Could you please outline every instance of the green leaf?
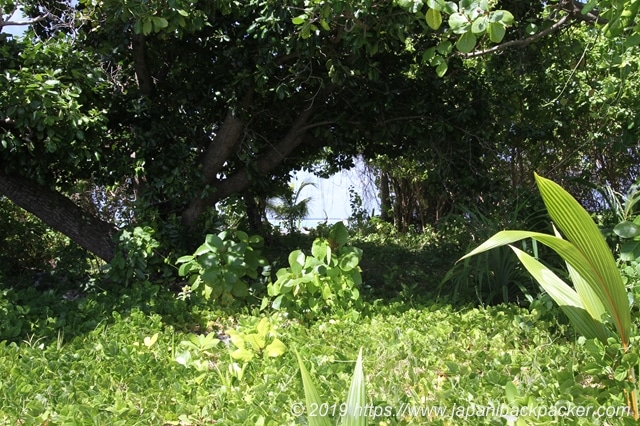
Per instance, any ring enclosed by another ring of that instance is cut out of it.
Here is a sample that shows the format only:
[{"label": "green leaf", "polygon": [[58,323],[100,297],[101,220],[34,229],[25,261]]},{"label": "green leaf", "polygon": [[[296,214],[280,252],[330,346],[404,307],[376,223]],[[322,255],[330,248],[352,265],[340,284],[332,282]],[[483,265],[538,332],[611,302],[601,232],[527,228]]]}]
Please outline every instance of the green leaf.
[{"label": "green leaf", "polygon": [[239,230],[236,230],[235,233],[236,238],[240,241],[244,243],[249,243],[249,237],[247,233],[243,231]]},{"label": "green leaf", "polygon": [[533,23],[530,23],[525,26],[525,34],[529,35],[533,35],[537,33],[539,30],[538,26],[537,25]]},{"label": "green leaf", "polygon": [[286,352],[286,347],[282,341],[277,338],[275,338],[270,344],[265,347],[264,352],[266,356],[273,357],[278,357]]},{"label": "green leaf", "polygon": [[331,263],[331,249],[329,245],[326,240],[320,239],[315,239],[312,245],[312,254],[315,258],[324,263],[328,265]]},{"label": "green leaf", "polygon": [[[322,406],[322,401],[310,375],[305,366],[300,355],[296,349],[295,353],[297,358],[302,380],[307,410],[307,413],[310,413],[314,407],[318,407]],[[331,426],[331,421],[327,415],[323,416],[320,415],[316,416],[311,416],[306,419],[309,426]]]},{"label": "green leaf", "polygon": [[470,24],[467,18],[464,14],[456,12],[450,15],[448,21],[449,26],[455,34],[463,34],[467,32],[470,26]]},{"label": "green leaf", "polygon": [[581,11],[582,15],[587,14],[593,10],[596,6],[597,4],[597,0],[589,0],[583,7]]},{"label": "green leaf", "polygon": [[514,17],[509,11],[505,10],[497,10],[499,11],[494,11],[493,14],[497,16],[499,23],[500,21],[503,25],[508,26],[512,24],[514,20]]},{"label": "green leaf", "polygon": [[230,353],[230,355],[233,359],[241,361],[248,362],[252,360],[254,356],[254,353],[244,348],[238,348]]},{"label": "green leaf", "polygon": [[181,257],[176,260],[176,264],[178,264],[192,261],[193,259],[194,261],[194,257],[190,255],[186,255]]},{"label": "green leaf", "polygon": [[300,250],[295,250],[290,253],[288,259],[291,271],[294,275],[299,275],[302,271],[305,264],[305,257],[304,253]]},{"label": "green leaf", "polygon": [[427,0],[426,2],[428,7],[437,11],[442,11],[444,2],[443,0]]},{"label": "green leaf", "polygon": [[248,295],[248,287],[246,283],[240,280],[237,280],[233,285],[231,292],[235,297],[240,298],[246,298]]},{"label": "green leaf", "polygon": [[485,16],[480,16],[476,19],[475,19],[471,27],[471,31],[475,34],[482,34],[486,32],[488,27],[489,22],[487,17]]},{"label": "green leaf", "polygon": [[209,249],[211,251],[224,250],[224,243],[222,239],[222,238],[217,235],[213,234],[208,234],[205,238],[205,244]]},{"label": "green leaf", "polygon": [[551,218],[568,240],[574,245],[583,258],[577,263],[569,262],[587,282],[591,291],[594,291],[613,320],[624,346],[628,346],[631,329],[631,320],[627,294],[615,261],[611,252],[599,229],[589,215],[572,196],[557,184],[536,174],[535,178],[544,201]]},{"label": "green leaf", "polygon": [[151,18],[153,23],[154,31],[157,32],[164,28],[168,27],[168,21],[164,18],[155,16]]},{"label": "green leaf", "polygon": [[438,77],[443,77],[446,73],[448,69],[448,64],[446,61],[442,61],[436,68],[436,73]]},{"label": "green leaf", "polygon": [[340,257],[338,266],[342,271],[347,272],[357,267],[362,255],[362,251],[360,249],[353,247],[349,247],[344,249],[344,253]]},{"label": "green leaf", "polygon": [[219,268],[213,267],[214,268],[209,268],[204,271],[199,277],[206,283],[217,285],[222,281],[223,276]]},{"label": "green leaf", "polygon": [[265,335],[261,335],[257,333],[250,333],[252,334],[245,335],[244,338],[245,342],[249,344],[252,348],[252,349],[257,351],[260,350],[265,347],[266,343],[266,340]]},{"label": "green leaf", "polygon": [[339,247],[343,246],[348,240],[348,231],[345,225],[341,222],[336,222],[332,227],[330,233],[330,239],[334,241]]},{"label": "green leaf", "polygon": [[144,35],[147,35],[151,33],[153,28],[153,24],[151,20],[149,19],[145,19],[142,25],[142,31]]},{"label": "green leaf", "polygon": [[488,32],[490,40],[495,43],[500,43],[503,39],[506,33],[505,26],[500,22],[490,22],[488,26]]},{"label": "green leaf", "polygon": [[281,294],[273,301],[272,306],[273,309],[278,310],[280,309],[283,298],[283,295]]},{"label": "green leaf", "polygon": [[426,16],[426,21],[429,27],[433,29],[434,30],[438,30],[440,27],[442,23],[442,16],[440,11],[433,8],[431,8],[427,11]]},{"label": "green leaf", "polygon": [[185,349],[185,351],[178,354],[177,353],[175,358],[176,362],[186,367],[188,367],[191,359],[191,355],[189,351]]},{"label": "green leaf", "polygon": [[628,48],[630,47],[634,47],[640,44],[640,34],[638,33],[634,33],[628,37],[624,42],[623,45]]},{"label": "green leaf", "polygon": [[620,237],[630,239],[640,236],[640,226],[632,222],[625,221],[618,224],[613,228],[613,232]]},{"label": "green leaf", "polygon": [[436,51],[442,55],[448,55],[452,52],[453,45],[450,40],[445,40],[441,42],[436,46]]},{"label": "green leaf", "polygon": [[305,23],[308,18],[306,14],[302,14],[292,19],[292,23],[295,25],[300,25],[304,23]]},{"label": "green leaf", "polygon": [[271,326],[271,325],[268,318],[263,317],[258,324],[257,329],[258,334],[265,336],[269,333]]},{"label": "green leaf", "polygon": [[362,348],[360,348],[354,372],[347,397],[346,404],[346,413],[342,420],[342,426],[366,426],[367,422],[367,412],[361,408],[366,407],[366,388],[363,367],[362,352]]},{"label": "green leaf", "polygon": [[445,1],[444,12],[448,14],[452,14],[458,12],[458,4],[452,1],[447,1],[446,3]]},{"label": "green leaf", "polygon": [[510,246],[514,251],[527,270],[547,293],[549,294],[567,316],[579,333],[589,339],[593,338],[597,338],[605,342],[609,334],[603,324],[595,319],[586,309],[578,293],[562,280],[552,271],[531,256],[515,247]]},{"label": "green leaf", "polygon": [[634,261],[640,257],[640,241],[634,241],[628,241],[624,243],[620,249],[620,260],[625,261]]},{"label": "green leaf", "polygon": [[458,40],[456,44],[457,49],[462,53],[470,53],[475,47],[477,39],[475,35],[471,32],[467,32],[462,35]]},{"label": "green leaf", "polygon": [[431,61],[435,56],[436,51],[436,47],[431,47],[427,49],[426,49],[424,53],[423,54],[422,61],[425,63],[430,63]]},{"label": "green leaf", "polygon": [[510,381],[506,383],[505,388],[505,393],[506,399],[508,403],[513,404],[519,396],[518,393],[517,389],[515,385],[512,381]]},{"label": "green leaf", "polygon": [[[613,257],[601,233],[589,215],[574,198],[558,185],[535,174],[535,177],[544,202],[552,219],[567,240],[551,235],[525,231],[502,231],[496,234],[462,259],[487,250],[527,238],[532,238],[548,246],[558,253],[575,271],[570,271],[571,275],[579,275],[581,281],[577,283],[576,295],[563,288],[559,279],[548,270],[530,261],[526,254],[518,255],[531,266],[530,271],[541,285],[549,281],[553,283],[544,290],[556,292],[555,301],[569,307],[564,309],[581,333],[592,333],[596,330],[590,321],[601,322],[599,303],[603,306],[607,314],[612,320],[624,346],[628,346],[631,327],[630,313],[626,291]],[[602,339],[602,333],[597,332],[596,336]],[[584,310],[589,317],[593,320],[586,319]]]},{"label": "green leaf", "polygon": [[257,248],[262,247],[264,243],[264,239],[262,236],[256,235],[252,235],[249,239],[249,243],[252,247],[256,247]]}]

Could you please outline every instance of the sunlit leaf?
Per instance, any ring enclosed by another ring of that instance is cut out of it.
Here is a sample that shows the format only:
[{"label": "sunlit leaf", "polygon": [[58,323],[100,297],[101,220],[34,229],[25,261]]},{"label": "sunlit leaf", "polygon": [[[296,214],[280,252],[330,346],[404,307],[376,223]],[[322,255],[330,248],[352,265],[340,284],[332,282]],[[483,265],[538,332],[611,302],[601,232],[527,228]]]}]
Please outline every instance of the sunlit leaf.
[{"label": "sunlit leaf", "polygon": [[155,333],[153,336],[149,337],[148,336],[144,338],[143,342],[146,347],[150,348],[154,345],[158,338],[158,333]]},{"label": "sunlit leaf", "polygon": [[295,25],[300,25],[304,23],[308,19],[307,15],[303,15],[305,14],[294,17],[291,22]]},{"label": "sunlit leaf", "polygon": [[275,338],[270,344],[265,347],[264,352],[267,356],[272,357],[278,357],[286,352],[286,346],[282,341],[277,338]]},{"label": "sunlit leaf", "polygon": [[432,8],[431,8],[427,11],[426,16],[426,21],[430,28],[434,30],[438,30],[440,27],[442,23],[442,16],[440,11],[436,9]]},{"label": "sunlit leaf", "polygon": [[230,356],[234,359],[240,361],[248,362],[252,360],[254,356],[254,353],[244,348],[238,348],[230,353]]},{"label": "sunlit leaf", "polygon": [[449,16],[448,23],[453,32],[457,34],[462,34],[466,32],[470,26],[470,24],[467,18],[464,14],[458,13],[454,13]]},{"label": "sunlit leaf", "polygon": [[595,292],[613,321],[624,345],[628,344],[631,330],[631,320],[627,294],[614,258],[600,231],[590,216],[571,195],[557,184],[536,174],[536,181],[550,216],[567,240],[571,242],[582,256],[580,262],[569,262],[587,282],[591,291]]},{"label": "sunlit leaf", "polygon": [[515,247],[511,247],[527,270],[547,293],[549,294],[567,316],[571,322],[580,334],[588,338],[598,338],[605,342],[608,334],[603,324],[592,317],[585,307],[578,293],[562,280],[552,271],[531,256]]},{"label": "sunlit leaf", "polygon": [[489,22],[486,16],[479,16],[479,17],[475,19],[471,27],[471,31],[475,34],[483,34],[487,30]]}]

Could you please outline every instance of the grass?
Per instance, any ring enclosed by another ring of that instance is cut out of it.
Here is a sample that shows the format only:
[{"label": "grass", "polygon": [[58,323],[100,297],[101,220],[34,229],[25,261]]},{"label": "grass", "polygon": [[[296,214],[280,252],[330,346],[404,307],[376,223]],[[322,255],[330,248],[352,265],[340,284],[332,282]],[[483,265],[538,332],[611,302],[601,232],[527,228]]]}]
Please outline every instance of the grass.
[{"label": "grass", "polygon": [[[85,332],[70,333],[68,327],[47,329],[42,322],[21,340],[0,343],[0,376],[7,378],[0,387],[0,424],[154,424],[285,425],[304,424],[303,419],[291,412],[291,407],[305,399],[293,349],[299,350],[329,407],[339,407],[344,401],[359,348],[363,347],[368,399],[372,407],[442,406],[451,409],[456,406],[508,404],[507,389],[514,385],[521,400],[533,405],[550,406],[557,404],[600,404],[601,390],[592,386],[593,379],[579,373],[578,365],[586,363],[586,353],[556,318],[557,312],[543,301],[531,310],[506,305],[481,308],[471,306],[459,307],[429,303],[369,303],[365,314],[357,321],[333,316],[305,325],[277,313],[268,316],[274,333],[288,348],[282,356],[270,357],[259,353],[247,363],[233,359],[223,338],[229,328],[245,334],[255,329],[260,314],[206,309],[189,316],[179,314],[181,306],[171,305],[171,295],[144,287],[137,292],[139,300],[93,295],[65,305],[67,316],[79,315],[85,305],[93,305],[95,316]],[[457,418],[430,416],[415,418],[406,414],[369,418],[376,425],[441,424],[508,424],[506,419],[497,417]],[[193,332],[199,334],[214,333],[223,339],[211,349],[192,352],[192,357],[202,360],[207,367],[202,370],[175,361]],[[595,424],[591,418],[541,419],[558,424]],[[113,311],[107,312],[105,300],[111,300]],[[239,366],[245,370],[241,377],[237,374]],[[166,308],[176,309],[173,316]]]},{"label": "grass", "polygon": [[[364,249],[363,268],[365,306],[359,319],[338,313],[303,322],[281,313],[259,312],[255,307],[227,308],[198,306],[176,298],[174,292],[149,283],[139,283],[125,289],[103,289],[96,285],[76,299],[63,297],[69,289],[0,286],[0,412],[0,425],[32,424],[63,425],[306,425],[308,413],[296,411],[304,405],[304,393],[294,349],[300,353],[326,405],[320,407],[338,418],[346,398],[359,349],[363,348],[369,425],[527,425],[531,424],[602,425],[628,424],[619,416],[548,415],[550,409],[617,407],[626,405],[620,390],[609,388],[607,372],[589,367],[593,357],[588,345],[574,335],[562,314],[547,297],[539,296],[527,308],[510,304],[491,306],[446,302],[454,298],[432,296],[452,259],[460,255],[450,245],[432,249],[442,243],[434,236],[400,239],[389,235],[357,235],[350,243]],[[311,238],[292,235],[271,243],[270,258],[284,262],[289,250],[310,247]],[[478,415],[488,407],[527,407],[541,416]],[[283,353],[274,344],[277,340],[287,347]]]}]

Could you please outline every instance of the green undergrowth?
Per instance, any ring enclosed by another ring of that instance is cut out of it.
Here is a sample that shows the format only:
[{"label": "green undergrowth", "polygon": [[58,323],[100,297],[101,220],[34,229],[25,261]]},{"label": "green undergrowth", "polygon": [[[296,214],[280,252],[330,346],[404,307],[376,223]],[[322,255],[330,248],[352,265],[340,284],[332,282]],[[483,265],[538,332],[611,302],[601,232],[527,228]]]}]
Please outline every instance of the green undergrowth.
[{"label": "green undergrowth", "polygon": [[[502,304],[494,307],[453,306],[423,302],[366,303],[363,315],[357,320],[335,314],[304,324],[281,313],[244,310],[200,310],[173,302],[151,286],[144,286],[131,296],[110,296],[108,292],[85,295],[81,300],[57,302],[51,296],[49,313],[24,312],[7,317],[7,307],[22,300],[14,293],[12,303],[4,303],[3,327],[26,320],[18,336],[0,342],[0,424],[36,424],[293,425],[306,424],[309,419],[301,408],[305,398],[294,349],[301,354],[327,406],[337,418],[347,393],[359,349],[363,347],[363,355],[370,425],[448,424],[516,424],[514,419],[500,416],[453,417],[449,414],[412,414],[409,408],[438,407],[451,411],[458,407],[501,405],[542,407],[580,405],[593,407],[624,405],[620,395],[612,395],[601,385],[605,377],[584,373],[588,356],[547,299],[538,299],[530,310]],[[526,424],[620,424],[619,418],[545,417],[521,420]],[[59,323],[61,316],[75,319],[73,323]]]}]

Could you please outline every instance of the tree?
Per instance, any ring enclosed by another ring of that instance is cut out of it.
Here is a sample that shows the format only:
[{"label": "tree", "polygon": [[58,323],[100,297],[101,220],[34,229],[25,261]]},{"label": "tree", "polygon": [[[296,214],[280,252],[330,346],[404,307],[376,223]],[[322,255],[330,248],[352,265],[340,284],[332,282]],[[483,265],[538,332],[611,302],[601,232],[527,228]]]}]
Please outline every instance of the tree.
[{"label": "tree", "polygon": [[276,198],[268,201],[267,206],[267,210],[273,213],[276,218],[284,221],[289,232],[296,232],[298,222],[306,217],[309,212],[309,203],[312,197],[300,198],[303,189],[309,186],[316,187],[312,182],[304,181],[297,188],[293,187],[288,188],[288,191]]},{"label": "tree", "polygon": [[[244,2],[210,1],[131,2],[120,0],[81,2],[76,6],[56,1],[23,2],[31,28],[25,38],[3,38],[0,45],[1,192],[105,260],[113,258],[117,218],[101,216],[66,201],[88,183],[104,193],[116,194],[114,205],[123,206],[136,224],[150,224],[172,239],[204,228],[216,202],[251,191],[265,195],[288,179],[289,173],[323,159],[338,168],[349,165],[354,154],[395,156],[420,151],[429,163],[449,165],[431,174],[433,194],[440,194],[437,181],[455,184],[458,195],[475,183],[458,166],[470,164],[485,173],[491,170],[486,147],[474,145],[480,130],[491,122],[483,97],[488,93],[484,82],[489,68],[476,67],[461,59],[471,57],[471,33],[478,49],[493,41],[512,42],[505,26],[533,22],[540,30],[532,36],[524,35],[530,44],[582,21],[605,24],[605,32],[614,36],[628,26],[628,18],[602,1],[599,15],[578,15],[573,2],[531,3],[534,14],[516,3],[503,5],[514,13],[496,12],[494,3],[462,0],[455,11],[439,1],[419,2],[314,2],[290,1],[285,4],[254,0]],[[480,11],[472,23],[467,21],[473,5]],[[625,43],[635,44],[634,32]],[[474,155],[461,158],[461,150]]]}]

